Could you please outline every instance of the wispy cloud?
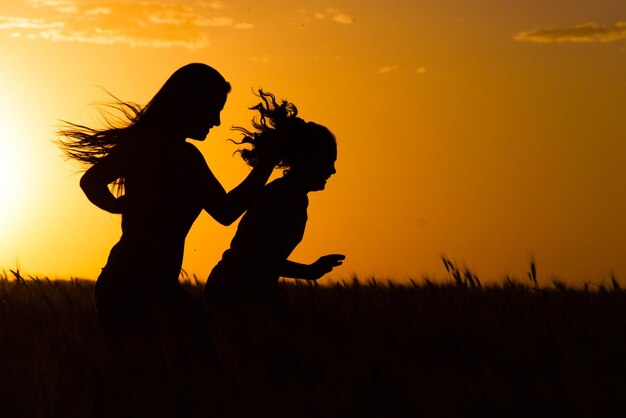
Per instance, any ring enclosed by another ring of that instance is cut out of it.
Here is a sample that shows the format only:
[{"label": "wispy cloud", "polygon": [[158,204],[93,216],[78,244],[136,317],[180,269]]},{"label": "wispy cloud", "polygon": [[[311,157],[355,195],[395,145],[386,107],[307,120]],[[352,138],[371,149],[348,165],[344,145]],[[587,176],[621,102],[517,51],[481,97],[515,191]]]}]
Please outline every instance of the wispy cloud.
[{"label": "wispy cloud", "polygon": [[386,75],[391,73],[400,72],[405,75],[410,73],[415,74],[421,75],[425,74],[428,70],[426,66],[421,66],[415,67],[411,70],[405,67],[400,68],[402,66],[394,64],[392,65],[388,65],[378,68],[377,74],[382,75]]},{"label": "wispy cloud", "polygon": [[108,15],[112,13],[111,9],[108,7],[99,7],[85,11],[86,16],[87,15]]},{"label": "wispy cloud", "polygon": [[384,66],[378,69],[378,74],[382,74],[381,75],[390,73],[391,72],[395,71],[400,67],[397,65],[390,65],[388,66]]},{"label": "wispy cloud", "polygon": [[0,29],[11,29],[15,30],[22,29],[44,29],[59,28],[63,27],[63,22],[52,22],[45,19],[26,18],[16,17],[8,17],[0,16]]},{"label": "wispy cloud", "polygon": [[263,64],[267,64],[274,63],[283,59],[282,55],[261,54],[263,55],[260,55],[250,56],[249,59],[256,64],[258,63]]},{"label": "wispy cloud", "polygon": [[598,42],[603,43],[617,41],[626,39],[626,22],[619,22],[608,26],[591,23],[587,23],[568,28],[547,28],[518,33],[514,38],[517,41],[527,41],[539,43],[563,43],[567,42],[576,43],[585,43]]},{"label": "wispy cloud", "polygon": [[206,8],[210,8],[215,10],[219,10],[223,8],[224,8],[224,4],[220,1],[197,1],[196,3],[201,6]]},{"label": "wispy cloud", "polygon": [[210,43],[207,31],[211,28],[229,28],[239,30],[252,29],[254,24],[238,21],[232,17],[216,13],[226,6],[220,1],[197,1],[184,4],[162,1],[146,0],[139,2],[128,0],[24,0],[31,12],[31,16],[0,16],[0,30],[9,30],[12,37],[25,37],[29,39],[36,39],[103,44],[124,44],[136,47],[182,47],[191,49],[204,48]]},{"label": "wispy cloud", "polygon": [[335,8],[330,7],[326,9],[326,10],[322,12],[318,12],[314,13],[314,17],[320,20],[329,19],[335,22],[335,23],[348,25],[354,23],[355,19],[351,16]]}]

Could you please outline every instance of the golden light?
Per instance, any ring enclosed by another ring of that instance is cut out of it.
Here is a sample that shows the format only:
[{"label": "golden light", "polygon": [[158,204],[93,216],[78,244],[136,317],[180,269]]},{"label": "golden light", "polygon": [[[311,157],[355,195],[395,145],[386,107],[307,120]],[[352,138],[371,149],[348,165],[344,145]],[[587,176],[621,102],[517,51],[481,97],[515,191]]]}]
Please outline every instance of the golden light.
[{"label": "golden light", "polygon": [[23,208],[26,191],[26,185],[30,176],[28,170],[25,146],[21,146],[19,127],[21,125],[17,114],[12,109],[9,103],[0,103],[0,236],[7,237],[8,232],[15,223]]}]

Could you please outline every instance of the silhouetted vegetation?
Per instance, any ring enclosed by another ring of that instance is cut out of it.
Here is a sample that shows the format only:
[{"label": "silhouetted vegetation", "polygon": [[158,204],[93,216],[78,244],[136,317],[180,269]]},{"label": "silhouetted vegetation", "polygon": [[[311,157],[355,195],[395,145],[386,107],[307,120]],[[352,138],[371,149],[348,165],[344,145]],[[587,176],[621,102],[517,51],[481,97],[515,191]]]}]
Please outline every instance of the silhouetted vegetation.
[{"label": "silhouetted vegetation", "polygon": [[[93,282],[78,280],[59,281],[23,276],[19,271],[4,273],[0,280],[0,416],[7,417],[144,417],[404,417],[443,417],[614,416],[621,409],[626,379],[626,298],[615,278],[609,286],[576,288],[558,282],[540,288],[534,279],[522,282],[509,277],[497,285],[480,284],[474,274],[450,264],[446,267],[453,278],[446,284],[426,279],[403,285],[373,281],[341,283],[329,287],[305,284],[283,286],[286,308],[279,314],[258,306],[211,314],[209,328],[194,335],[137,335],[121,340],[107,338],[97,327],[93,300]],[[200,300],[201,285],[187,281],[185,288]]]}]

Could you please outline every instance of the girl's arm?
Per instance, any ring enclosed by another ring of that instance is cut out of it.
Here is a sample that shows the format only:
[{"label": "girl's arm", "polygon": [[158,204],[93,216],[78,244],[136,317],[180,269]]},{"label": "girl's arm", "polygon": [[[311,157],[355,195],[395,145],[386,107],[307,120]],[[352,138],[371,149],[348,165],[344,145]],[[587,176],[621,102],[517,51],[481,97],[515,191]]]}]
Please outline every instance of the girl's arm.
[{"label": "girl's arm", "polygon": [[279,276],[291,278],[310,280],[317,280],[334,269],[332,268],[342,265],[342,261],[345,259],[345,255],[337,254],[331,254],[320,257],[318,260],[311,264],[303,264],[295,262],[289,260],[285,260],[280,268]]},{"label": "girl's arm", "polygon": [[108,186],[110,184],[124,175],[127,165],[127,160],[123,153],[119,152],[114,152],[101,159],[87,170],[80,179],[80,186],[88,199],[96,206],[111,213],[118,214],[122,213],[124,208],[124,196],[117,198],[112,194]]},{"label": "girl's arm", "polygon": [[260,162],[255,166],[244,180],[236,187],[226,194],[226,198],[221,203],[222,216],[225,217],[226,225],[229,225],[237,219],[247,210],[254,200],[262,190],[274,169],[274,162],[265,160]]},{"label": "girl's arm", "polygon": [[203,156],[193,145],[189,144],[193,148],[192,157],[195,161],[194,165],[201,168],[202,174],[200,174],[200,192],[202,196],[203,208],[216,220],[220,223],[226,226],[231,224],[245,212],[262,189],[269,178],[274,168],[275,163],[273,159],[268,158],[259,160],[259,162],[242,182],[228,193],[226,191],[210,170]]}]

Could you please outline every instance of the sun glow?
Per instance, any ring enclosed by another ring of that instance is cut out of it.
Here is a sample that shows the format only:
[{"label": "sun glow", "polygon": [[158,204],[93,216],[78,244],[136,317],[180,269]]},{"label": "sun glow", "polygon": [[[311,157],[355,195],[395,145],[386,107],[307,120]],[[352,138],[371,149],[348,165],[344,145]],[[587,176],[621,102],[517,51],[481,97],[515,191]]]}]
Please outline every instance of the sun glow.
[{"label": "sun glow", "polygon": [[20,214],[22,208],[26,191],[25,187],[28,177],[28,170],[25,164],[25,158],[24,151],[20,146],[20,142],[19,121],[14,111],[4,103],[0,103],[0,236],[6,237],[8,229],[14,224],[16,219]]}]

